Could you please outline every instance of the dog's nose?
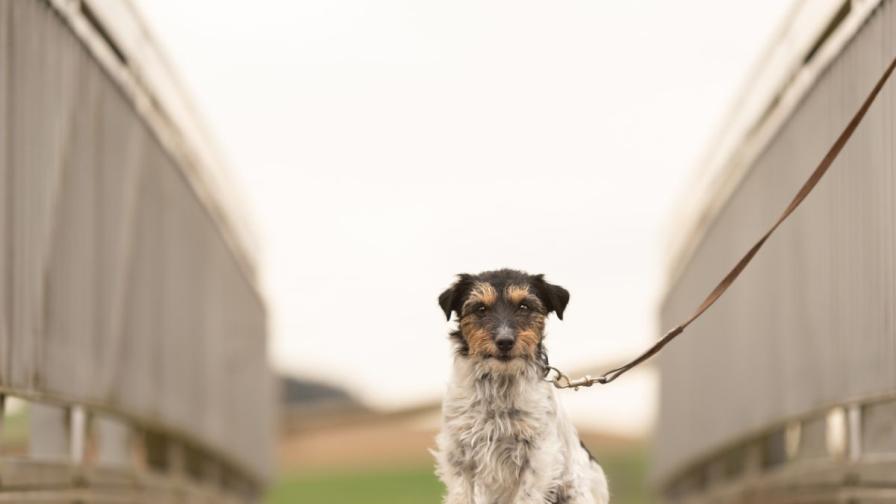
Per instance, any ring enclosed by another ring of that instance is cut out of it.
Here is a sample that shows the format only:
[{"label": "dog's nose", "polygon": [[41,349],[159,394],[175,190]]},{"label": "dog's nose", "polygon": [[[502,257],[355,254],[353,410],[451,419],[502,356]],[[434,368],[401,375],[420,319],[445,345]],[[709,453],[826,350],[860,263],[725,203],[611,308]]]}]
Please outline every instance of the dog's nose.
[{"label": "dog's nose", "polygon": [[514,343],[514,339],[513,334],[511,329],[507,327],[501,327],[498,332],[495,339],[495,343],[499,350],[503,352],[507,352],[513,347]]},{"label": "dog's nose", "polygon": [[496,344],[499,350],[503,352],[508,352],[513,346],[514,342],[512,338],[496,338]]}]

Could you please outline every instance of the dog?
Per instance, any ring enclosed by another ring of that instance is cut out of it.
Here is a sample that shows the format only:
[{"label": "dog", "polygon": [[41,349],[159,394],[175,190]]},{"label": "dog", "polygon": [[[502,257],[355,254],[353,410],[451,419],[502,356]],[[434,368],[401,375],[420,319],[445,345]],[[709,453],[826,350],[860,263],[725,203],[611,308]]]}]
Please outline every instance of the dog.
[{"label": "dog", "polygon": [[542,275],[531,275],[517,270],[503,269],[473,275],[461,274],[453,284],[439,296],[439,304],[450,322],[452,312],[457,315],[458,326],[449,334],[455,351],[452,375],[443,404],[443,426],[437,437],[435,452],[437,474],[446,487],[444,504],[605,504],[609,502],[608,485],[602,468],[579,440],[576,430],[559,406],[552,385],[544,380],[547,358],[543,343],[546,318],[553,311],[561,321],[569,299],[568,290],[547,282]]}]

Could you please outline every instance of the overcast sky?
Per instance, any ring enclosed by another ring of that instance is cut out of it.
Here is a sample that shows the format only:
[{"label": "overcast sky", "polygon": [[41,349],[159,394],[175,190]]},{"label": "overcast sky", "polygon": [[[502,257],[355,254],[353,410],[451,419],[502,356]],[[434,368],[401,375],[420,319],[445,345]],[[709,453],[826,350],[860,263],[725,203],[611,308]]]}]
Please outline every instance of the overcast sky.
[{"label": "overcast sky", "polygon": [[[388,408],[438,396],[447,380],[450,358],[447,325],[435,299],[457,274],[510,266],[541,274],[572,291],[564,322],[550,320],[548,344],[553,363],[569,368],[631,356],[660,333],[655,319],[663,282],[668,214],[686,193],[695,163],[772,33],[777,29],[791,2],[778,0],[729,1],[473,0],[342,0],[306,1],[136,0],[229,159],[261,238],[259,260],[270,305],[272,361],[283,371],[340,383],[371,404]],[[649,424],[655,399],[655,377],[641,372],[598,391],[579,392],[568,402],[576,414],[606,428],[640,433]]]}]

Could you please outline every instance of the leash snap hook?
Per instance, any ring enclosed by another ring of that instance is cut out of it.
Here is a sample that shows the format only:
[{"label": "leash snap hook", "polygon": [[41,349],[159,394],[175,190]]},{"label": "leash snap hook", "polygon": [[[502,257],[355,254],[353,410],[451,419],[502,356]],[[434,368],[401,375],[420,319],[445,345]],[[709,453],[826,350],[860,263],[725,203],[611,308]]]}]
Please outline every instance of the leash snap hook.
[{"label": "leash snap hook", "polygon": [[544,379],[553,384],[557,389],[569,388],[571,384],[568,376],[567,376],[555,367],[549,365],[545,367],[546,370]]}]

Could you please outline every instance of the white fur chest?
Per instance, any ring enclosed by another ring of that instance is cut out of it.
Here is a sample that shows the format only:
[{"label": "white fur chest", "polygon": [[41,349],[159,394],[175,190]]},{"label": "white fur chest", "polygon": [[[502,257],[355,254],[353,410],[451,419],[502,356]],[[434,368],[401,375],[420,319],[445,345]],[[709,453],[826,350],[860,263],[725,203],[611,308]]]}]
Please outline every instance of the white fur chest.
[{"label": "white fur chest", "polygon": [[469,486],[469,502],[497,503],[512,502],[519,490],[521,481],[532,468],[548,468],[548,473],[540,477],[555,478],[562,469],[563,463],[559,437],[553,421],[558,413],[553,390],[542,380],[536,369],[520,367],[519,373],[498,375],[488,372],[487,366],[476,367],[460,360],[455,367],[455,375],[446,397],[443,409],[443,430],[438,439],[440,472],[443,479],[455,479]]}]

